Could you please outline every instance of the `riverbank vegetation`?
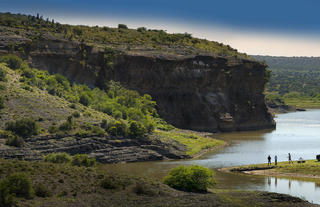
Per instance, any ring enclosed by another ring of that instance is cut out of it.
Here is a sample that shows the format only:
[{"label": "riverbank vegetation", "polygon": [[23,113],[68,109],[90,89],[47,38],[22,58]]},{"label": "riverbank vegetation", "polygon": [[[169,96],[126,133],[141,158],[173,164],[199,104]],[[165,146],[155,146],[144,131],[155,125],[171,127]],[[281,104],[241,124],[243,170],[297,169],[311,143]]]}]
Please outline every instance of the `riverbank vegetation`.
[{"label": "riverbank vegetation", "polygon": [[52,207],[57,206],[61,207],[92,206],[154,206],[219,206],[223,207],[238,206],[250,206],[299,207],[314,206],[300,199],[280,194],[261,192],[237,191],[222,189],[213,189],[206,193],[195,193],[176,190],[160,182],[155,181],[149,178],[135,177],[124,174],[115,174],[108,170],[108,167],[98,164],[91,167],[79,166],[74,166],[69,164],[45,162],[41,161],[33,162],[14,160],[8,160],[0,159],[0,164],[1,168],[0,173],[0,206],[11,207],[11,206],[24,207]]}]

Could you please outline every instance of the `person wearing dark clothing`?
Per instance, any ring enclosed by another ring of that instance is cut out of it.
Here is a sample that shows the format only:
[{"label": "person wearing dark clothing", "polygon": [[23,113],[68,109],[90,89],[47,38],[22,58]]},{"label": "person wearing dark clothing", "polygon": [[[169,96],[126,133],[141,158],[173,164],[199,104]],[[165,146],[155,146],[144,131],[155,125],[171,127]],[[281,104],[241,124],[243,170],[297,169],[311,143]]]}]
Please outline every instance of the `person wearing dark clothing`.
[{"label": "person wearing dark clothing", "polygon": [[288,152],[288,158],[289,164],[292,163],[293,163],[291,156],[290,152],[289,154]]},{"label": "person wearing dark clothing", "polygon": [[277,165],[277,155],[275,155],[275,165]]},{"label": "person wearing dark clothing", "polygon": [[268,159],[268,165],[271,165],[271,156],[269,154]]}]

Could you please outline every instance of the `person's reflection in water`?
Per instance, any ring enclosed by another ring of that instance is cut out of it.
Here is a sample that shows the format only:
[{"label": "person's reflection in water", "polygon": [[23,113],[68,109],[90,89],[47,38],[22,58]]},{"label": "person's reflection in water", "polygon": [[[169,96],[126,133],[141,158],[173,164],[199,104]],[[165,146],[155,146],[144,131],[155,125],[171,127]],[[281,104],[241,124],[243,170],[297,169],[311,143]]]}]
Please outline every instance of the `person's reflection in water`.
[{"label": "person's reflection in water", "polygon": [[291,181],[290,179],[288,184],[290,184],[288,186],[290,190],[291,188]]},{"label": "person's reflection in water", "polygon": [[277,178],[275,178],[275,187],[277,187]]},{"label": "person's reflection in water", "polygon": [[271,177],[266,178],[268,179],[268,183],[267,181],[269,188],[271,184]]}]

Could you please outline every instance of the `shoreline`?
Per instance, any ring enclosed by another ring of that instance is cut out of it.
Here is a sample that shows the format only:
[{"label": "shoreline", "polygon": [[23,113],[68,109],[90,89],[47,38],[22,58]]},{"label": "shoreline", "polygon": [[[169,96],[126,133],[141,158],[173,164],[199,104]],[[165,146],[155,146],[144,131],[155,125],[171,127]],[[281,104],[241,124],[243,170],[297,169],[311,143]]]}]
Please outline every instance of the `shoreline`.
[{"label": "shoreline", "polygon": [[225,141],[223,140],[225,143],[221,145],[216,146],[206,149],[204,149],[194,155],[192,155],[190,159],[196,159],[208,153],[212,152],[217,151],[230,145],[230,142]]},{"label": "shoreline", "polygon": [[[268,176],[287,178],[295,178],[299,179],[303,178],[307,179],[318,180],[320,183],[320,162],[318,162],[314,160],[306,160],[306,163],[302,163],[300,164],[296,162],[295,160],[293,164],[288,164],[288,162],[279,162],[277,166],[273,165],[269,166],[266,164],[247,165],[243,166],[238,166],[223,168],[218,169],[219,171],[231,173],[242,173],[251,175]],[[315,168],[316,171],[310,171],[309,168],[311,167]],[[319,169],[316,168],[319,167]]]}]

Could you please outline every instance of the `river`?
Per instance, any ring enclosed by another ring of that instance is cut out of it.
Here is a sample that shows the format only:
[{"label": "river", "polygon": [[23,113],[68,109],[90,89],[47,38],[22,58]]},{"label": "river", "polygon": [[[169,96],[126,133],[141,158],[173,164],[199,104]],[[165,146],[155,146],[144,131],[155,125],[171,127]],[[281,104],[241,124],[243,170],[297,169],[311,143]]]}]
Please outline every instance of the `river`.
[{"label": "river", "polygon": [[271,155],[272,159],[277,155],[279,161],[286,161],[289,151],[292,155],[293,160],[297,160],[301,157],[304,159],[315,159],[315,155],[320,154],[320,110],[308,110],[304,112],[295,112],[284,114],[279,114],[275,119],[277,126],[275,130],[270,130],[247,132],[222,133],[214,135],[214,137],[225,140],[232,144],[216,152],[207,154],[197,159],[192,160],[172,161],[120,164],[115,164],[108,168],[116,172],[128,173],[139,176],[146,176],[161,180],[169,171],[173,167],[180,165],[199,164],[214,170],[216,173],[216,178],[218,182],[218,188],[224,188],[248,190],[257,190],[281,193],[287,194],[305,199],[310,202],[320,204],[320,186],[313,182],[271,177],[247,175],[239,173],[226,173],[217,171],[218,168],[225,167],[252,164],[267,163],[267,155]]}]

